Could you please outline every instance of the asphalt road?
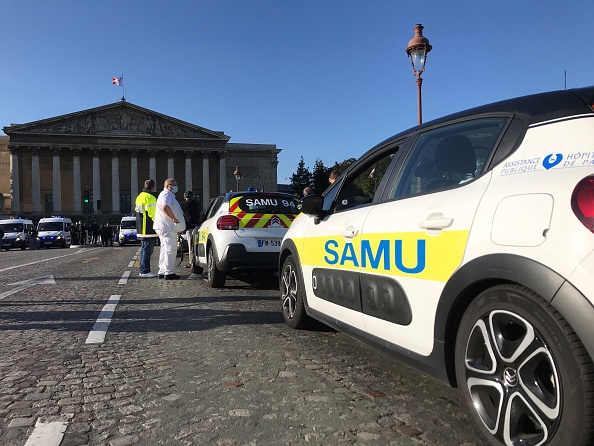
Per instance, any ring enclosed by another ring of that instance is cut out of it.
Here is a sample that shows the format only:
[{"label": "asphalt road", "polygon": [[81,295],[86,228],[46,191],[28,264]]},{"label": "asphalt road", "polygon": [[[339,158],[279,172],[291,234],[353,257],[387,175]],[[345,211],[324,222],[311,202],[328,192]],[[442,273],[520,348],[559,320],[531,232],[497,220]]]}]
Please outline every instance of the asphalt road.
[{"label": "asphalt road", "polygon": [[[268,275],[238,276],[228,280],[226,288],[213,291],[200,276],[192,276],[183,266],[177,269],[183,280],[138,279],[138,246],[105,248],[89,246],[80,248],[0,252],[0,444],[8,446],[141,445],[213,445],[217,446],[320,445],[484,445],[457,396],[457,392],[323,325],[312,331],[291,331],[282,320],[277,279]],[[152,265],[156,271],[159,248],[155,249]]]}]

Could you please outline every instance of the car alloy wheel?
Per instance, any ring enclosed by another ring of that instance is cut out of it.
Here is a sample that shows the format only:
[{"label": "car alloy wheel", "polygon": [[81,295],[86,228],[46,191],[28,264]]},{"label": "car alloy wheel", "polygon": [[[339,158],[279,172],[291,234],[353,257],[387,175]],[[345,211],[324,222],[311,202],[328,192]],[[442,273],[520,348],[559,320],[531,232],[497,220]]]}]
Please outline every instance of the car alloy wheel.
[{"label": "car alloy wheel", "polygon": [[593,365],[580,363],[584,350],[559,314],[544,300],[530,291],[518,286],[504,285],[486,290],[471,304],[462,319],[456,345],[456,371],[458,384],[480,430],[491,444],[534,446],[550,444],[581,444],[580,439],[592,433],[585,420],[573,421],[576,413],[588,413],[586,392],[592,387],[591,378],[584,378],[581,368]]},{"label": "car alloy wheel", "polygon": [[299,270],[293,256],[288,256],[285,260],[281,271],[280,280],[281,300],[283,315],[286,324],[293,328],[308,328],[312,326],[315,321],[306,313],[303,295],[303,288]]},{"label": "car alloy wheel", "polygon": [[212,288],[219,288],[224,286],[226,279],[226,275],[216,267],[216,254],[214,249],[212,245],[210,245],[208,250],[207,269],[207,278],[208,282]]}]

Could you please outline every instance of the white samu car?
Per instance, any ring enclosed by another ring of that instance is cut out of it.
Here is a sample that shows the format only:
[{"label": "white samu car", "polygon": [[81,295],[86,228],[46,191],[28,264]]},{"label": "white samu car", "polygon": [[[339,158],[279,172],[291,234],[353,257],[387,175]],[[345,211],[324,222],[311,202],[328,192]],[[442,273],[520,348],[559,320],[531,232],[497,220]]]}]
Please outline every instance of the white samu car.
[{"label": "white samu car", "polygon": [[594,126],[594,87],[540,94],[491,104],[430,122],[394,136],[364,154],[321,196],[306,196],[301,203],[302,214],[292,224],[283,241],[279,260],[282,310],[287,325],[303,329],[316,319],[391,353],[416,368],[458,388],[482,434],[489,445],[585,445],[594,442]]},{"label": "white samu car", "polygon": [[206,268],[209,285],[214,288],[223,287],[228,273],[234,270],[277,270],[279,254],[282,238],[298,213],[298,199],[289,194],[273,192],[240,191],[227,193],[212,200],[204,215],[204,220],[198,228],[194,230],[194,259],[193,272],[200,273]]}]

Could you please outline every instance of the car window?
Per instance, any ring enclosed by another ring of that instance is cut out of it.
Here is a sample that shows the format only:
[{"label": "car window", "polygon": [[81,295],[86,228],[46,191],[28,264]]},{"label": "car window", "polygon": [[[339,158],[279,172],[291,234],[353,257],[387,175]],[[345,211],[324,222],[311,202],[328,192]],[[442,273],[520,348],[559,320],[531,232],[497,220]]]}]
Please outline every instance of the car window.
[{"label": "car window", "polygon": [[[344,178],[337,187],[327,193],[325,197],[324,209],[328,203],[328,209],[332,209],[338,211],[358,206],[372,202],[378,188],[385,174],[392,162],[396,153],[399,149],[399,146],[395,146],[387,150],[382,151],[379,155],[364,162]],[[332,197],[332,205],[327,201]]]},{"label": "car window", "polygon": [[299,213],[298,204],[298,199],[294,197],[290,196],[274,194],[262,194],[258,195],[235,196],[230,201],[230,213],[237,213],[243,212],[269,214],[290,214],[295,215]]},{"label": "car window", "polygon": [[414,143],[405,161],[399,177],[390,198],[404,198],[415,195],[434,192],[458,186],[474,179],[483,173],[484,165],[490,154],[509,118],[496,118],[490,117],[477,119],[434,129],[421,134]]},{"label": "car window", "polygon": [[216,212],[220,207],[223,201],[224,197],[223,196],[219,196],[214,199],[211,202],[209,206],[205,212],[205,220],[210,219]]}]

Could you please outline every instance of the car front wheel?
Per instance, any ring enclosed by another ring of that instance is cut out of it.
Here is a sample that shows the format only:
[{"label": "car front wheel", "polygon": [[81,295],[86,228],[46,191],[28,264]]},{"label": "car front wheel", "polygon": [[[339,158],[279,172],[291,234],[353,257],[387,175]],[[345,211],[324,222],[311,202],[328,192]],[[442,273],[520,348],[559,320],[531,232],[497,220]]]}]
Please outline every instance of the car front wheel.
[{"label": "car front wheel", "polygon": [[297,329],[309,328],[316,322],[306,313],[304,299],[304,288],[300,270],[293,256],[288,256],[284,261],[280,276],[280,282],[281,300],[283,316],[285,322],[289,327]]},{"label": "car front wheel", "polygon": [[209,285],[213,288],[220,288],[224,286],[226,279],[226,275],[216,267],[216,260],[217,260],[215,251],[212,245],[210,245],[208,250],[207,267],[207,278]]},{"label": "car front wheel", "polygon": [[473,301],[462,317],[456,341],[455,366],[458,386],[480,431],[490,445],[557,446],[590,444],[593,438],[594,392],[593,363],[581,342],[569,325],[551,305],[532,291],[516,285],[499,285],[484,291]]}]

